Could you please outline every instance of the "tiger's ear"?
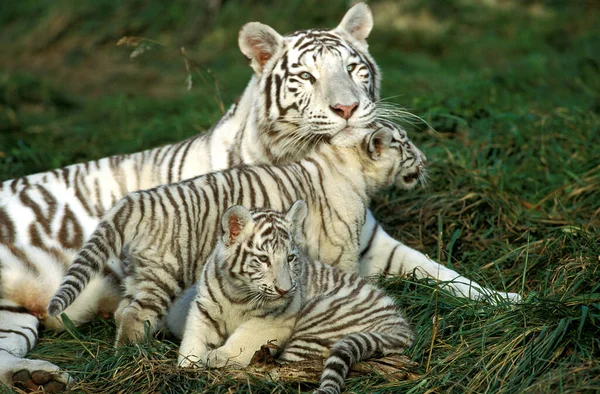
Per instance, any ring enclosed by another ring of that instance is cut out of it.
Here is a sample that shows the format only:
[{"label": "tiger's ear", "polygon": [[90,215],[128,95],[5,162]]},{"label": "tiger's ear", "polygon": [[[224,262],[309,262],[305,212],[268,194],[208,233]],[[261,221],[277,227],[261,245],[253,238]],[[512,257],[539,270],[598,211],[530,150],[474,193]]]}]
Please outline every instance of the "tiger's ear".
[{"label": "tiger's ear", "polygon": [[344,31],[362,44],[367,45],[366,40],[370,33],[373,27],[373,17],[370,8],[364,3],[358,3],[350,8],[345,15],[337,28]]},{"label": "tiger's ear", "polygon": [[303,223],[307,216],[308,212],[307,203],[303,200],[296,200],[286,213],[285,217],[287,221],[291,224],[291,229],[296,243],[303,243],[302,235]]},{"label": "tiger's ear", "polygon": [[251,66],[257,74],[261,73],[264,66],[283,46],[283,40],[282,36],[269,26],[258,22],[251,22],[244,25],[241,29],[239,33],[238,43],[241,51],[245,57],[249,59]]},{"label": "tiger's ear", "polygon": [[372,133],[368,136],[368,152],[370,157],[374,160],[378,160],[381,156],[383,150],[389,147],[391,143],[392,139],[392,134],[391,130],[385,127],[382,127]]},{"label": "tiger's ear", "polygon": [[240,236],[247,232],[253,223],[253,220],[250,211],[244,207],[239,205],[235,205],[227,209],[223,215],[221,222],[223,233],[223,241],[226,246],[229,246],[238,240]]}]

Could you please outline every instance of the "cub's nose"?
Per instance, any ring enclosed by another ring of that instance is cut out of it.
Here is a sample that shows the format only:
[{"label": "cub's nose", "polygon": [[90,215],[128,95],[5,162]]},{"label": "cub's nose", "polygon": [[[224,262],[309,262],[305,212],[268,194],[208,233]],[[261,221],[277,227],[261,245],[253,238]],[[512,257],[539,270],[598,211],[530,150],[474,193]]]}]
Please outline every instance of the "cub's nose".
[{"label": "cub's nose", "polygon": [[347,120],[349,119],[358,107],[358,102],[354,102],[353,104],[347,105],[337,104],[334,106],[330,106],[330,109],[337,115]]}]

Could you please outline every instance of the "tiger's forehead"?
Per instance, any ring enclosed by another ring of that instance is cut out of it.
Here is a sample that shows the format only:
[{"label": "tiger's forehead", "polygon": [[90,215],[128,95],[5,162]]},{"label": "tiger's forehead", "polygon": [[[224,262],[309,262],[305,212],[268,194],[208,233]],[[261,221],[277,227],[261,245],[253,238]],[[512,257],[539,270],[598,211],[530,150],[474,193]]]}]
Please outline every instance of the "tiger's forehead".
[{"label": "tiger's forehead", "polygon": [[254,228],[254,239],[253,244],[272,249],[289,248],[292,242],[292,238],[287,220],[283,214],[277,211],[265,209],[252,212],[252,216],[255,223]]},{"label": "tiger's forehead", "polygon": [[332,30],[320,29],[312,29],[310,30],[303,30],[291,33],[284,37],[288,44],[288,48],[287,55],[290,60],[310,66],[332,57],[345,59],[353,56],[360,57],[359,52],[346,40]]}]

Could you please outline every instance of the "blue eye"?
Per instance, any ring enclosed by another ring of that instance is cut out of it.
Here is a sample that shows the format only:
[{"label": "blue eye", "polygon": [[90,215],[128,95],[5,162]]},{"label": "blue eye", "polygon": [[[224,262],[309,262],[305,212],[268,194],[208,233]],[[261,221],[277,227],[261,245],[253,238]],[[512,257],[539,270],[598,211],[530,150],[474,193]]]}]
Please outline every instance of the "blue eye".
[{"label": "blue eye", "polygon": [[257,258],[263,263],[264,263],[268,266],[272,265],[271,264],[268,257],[266,255],[262,255]]},{"label": "blue eye", "polygon": [[350,72],[354,71],[354,70],[357,66],[357,64],[351,64],[346,67],[348,72]]},{"label": "blue eye", "polygon": [[299,74],[300,78],[304,79],[305,80],[310,80],[314,78],[310,73],[306,72],[303,72]]}]

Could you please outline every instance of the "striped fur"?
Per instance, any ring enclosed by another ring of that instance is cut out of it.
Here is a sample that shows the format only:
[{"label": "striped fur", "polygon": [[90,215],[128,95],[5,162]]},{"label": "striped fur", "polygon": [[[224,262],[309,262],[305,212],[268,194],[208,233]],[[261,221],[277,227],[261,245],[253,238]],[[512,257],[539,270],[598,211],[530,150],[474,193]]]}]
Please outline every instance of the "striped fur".
[{"label": "striped fur", "polygon": [[[298,201],[285,215],[271,210],[255,210],[251,212],[240,206],[233,207],[225,212],[223,220],[223,237],[209,258],[196,287],[188,291],[194,298],[186,318],[178,362],[180,366],[207,365],[211,367],[222,367],[226,365],[248,366],[255,352],[264,344],[271,343],[279,347],[278,359],[286,362],[322,358],[328,354],[317,393],[341,393],[344,380],[353,364],[374,355],[400,353],[413,343],[413,333],[392,299],[379,289],[358,276],[308,258],[294,240],[294,236],[304,220],[303,201]],[[232,241],[228,224],[232,217],[242,230]]]},{"label": "striped fur", "polygon": [[[133,154],[112,157],[6,181],[0,184],[0,302],[21,307],[22,332],[0,338],[0,351],[11,355],[10,362],[0,357],[0,383],[13,384],[12,375],[19,370],[43,370],[53,374],[61,383],[65,381],[62,374],[54,374],[56,366],[40,368],[40,361],[19,360],[30,350],[20,338],[37,332],[39,322],[50,328],[62,328],[62,320],[48,316],[45,309],[75,253],[89,237],[105,212],[127,193],[189,178],[241,164],[284,163],[302,158],[316,146],[339,134],[347,133],[347,128],[368,127],[376,117],[375,103],[378,99],[380,74],[367,49],[366,38],[372,26],[372,18],[367,6],[360,5],[353,8],[337,28],[330,30],[305,30],[282,36],[266,26],[253,23],[246,25],[240,33],[240,47],[256,71],[240,99],[209,132],[172,145]],[[119,302],[119,293],[113,276],[95,279],[79,300],[66,311],[76,325],[92,319],[97,313],[112,313]],[[356,101],[358,105],[348,120],[333,109],[337,106],[348,107]],[[16,313],[0,310],[0,323],[14,317]],[[270,53],[257,51],[267,40],[278,45],[270,47]],[[299,78],[302,72],[310,72],[309,80]],[[262,32],[266,41],[254,40]],[[318,79],[319,84],[312,84],[313,78]]]},{"label": "striped fur", "polygon": [[[60,320],[46,317],[45,308],[74,254],[89,237],[104,213],[127,193],[171,183],[241,164],[283,164],[302,159],[321,143],[328,143],[332,137],[343,138],[352,130],[371,127],[377,116],[375,103],[378,99],[380,73],[368,52],[364,36],[348,32],[344,23],[332,30],[302,30],[283,37],[267,26],[257,23],[248,23],[240,32],[240,48],[250,60],[255,73],[241,98],[208,133],[171,145],[138,153],[111,157],[3,182],[0,186],[0,253],[2,297],[24,307],[50,327],[61,327]],[[70,308],[69,315],[78,324],[92,318],[102,305],[114,305],[114,300],[107,301],[115,292],[110,280],[101,283],[85,304]],[[349,118],[344,118],[334,107],[347,107],[355,102],[359,103]],[[268,53],[255,53],[266,42],[276,43]],[[23,297],[22,287],[34,288],[35,297]],[[370,12],[363,5],[361,11],[370,22]],[[268,61],[256,65],[256,56]],[[303,73],[310,73],[310,79],[302,79]]]},{"label": "striped fur", "polygon": [[[240,33],[240,48],[249,59],[255,73],[240,99],[209,132],[172,145],[133,154],[112,157],[6,181],[0,184],[0,302],[21,307],[19,334],[0,337],[0,351],[11,355],[0,359],[0,382],[12,384],[12,374],[22,369],[31,371],[39,369],[53,374],[57,367],[40,368],[39,361],[19,359],[30,350],[20,338],[38,330],[39,321],[48,328],[62,328],[61,320],[47,315],[45,308],[58,286],[75,253],[90,236],[106,211],[127,193],[185,179],[242,164],[283,164],[305,157],[313,148],[334,138],[342,139],[357,128],[370,127],[376,118],[386,116],[374,106],[379,99],[380,73],[368,51],[366,39],[372,27],[372,15],[363,3],[350,9],[338,27],[331,30],[305,30],[282,36],[266,26],[254,23],[247,24]],[[459,295],[477,298],[493,293],[390,237],[367,211],[367,219],[360,233],[360,274],[366,276],[388,271],[397,274],[408,272],[454,282],[447,285]],[[113,313],[120,300],[114,275],[94,279],[78,299],[66,312],[75,324],[86,322],[98,314]],[[15,312],[0,310],[0,323],[16,316]],[[499,296],[517,299],[519,295],[503,293]],[[55,375],[61,382],[63,375]]]},{"label": "striped fur", "polygon": [[366,207],[371,196],[383,187],[396,184],[403,187],[414,187],[423,171],[421,152],[409,141],[404,131],[389,124],[369,133],[353,146],[347,147],[322,146],[305,160],[285,166],[265,166],[239,167],[144,191],[129,194],[109,210],[81,251],[77,253],[47,311],[55,317],[71,304],[94,276],[109,267],[109,261],[116,261],[113,270],[117,276],[124,277],[125,297],[116,313],[119,328],[117,344],[127,341],[138,341],[144,333],[144,323],[149,322],[150,332],[156,329],[173,301],[184,289],[198,280],[203,264],[216,243],[220,217],[227,207],[240,204],[249,207],[264,207],[283,210],[299,199],[306,200],[310,213],[304,222],[300,236],[307,240],[309,255],[349,271],[356,271],[360,231],[366,216]]}]

